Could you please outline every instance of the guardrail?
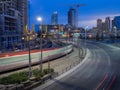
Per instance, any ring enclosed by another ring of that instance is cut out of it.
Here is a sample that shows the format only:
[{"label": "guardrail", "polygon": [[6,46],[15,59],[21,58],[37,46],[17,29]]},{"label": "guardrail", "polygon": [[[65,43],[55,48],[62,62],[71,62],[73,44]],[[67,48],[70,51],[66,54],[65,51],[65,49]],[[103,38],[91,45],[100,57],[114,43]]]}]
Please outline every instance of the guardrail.
[{"label": "guardrail", "polygon": [[82,52],[78,54],[81,54],[75,59],[78,59],[74,62],[73,62],[67,66],[65,67],[67,68],[64,68],[60,71],[58,72],[58,76],[68,71],[77,65],[83,60],[86,55],[86,49],[81,48],[80,51]]}]

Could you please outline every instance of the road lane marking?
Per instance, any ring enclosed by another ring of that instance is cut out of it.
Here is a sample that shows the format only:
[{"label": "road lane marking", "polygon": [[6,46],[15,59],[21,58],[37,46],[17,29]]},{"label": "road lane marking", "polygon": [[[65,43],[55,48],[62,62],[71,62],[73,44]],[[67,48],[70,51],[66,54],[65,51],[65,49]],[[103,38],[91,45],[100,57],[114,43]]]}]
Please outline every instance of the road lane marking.
[{"label": "road lane marking", "polygon": [[115,74],[111,82],[107,88],[107,90],[111,90],[110,89],[114,83],[116,79],[116,78]]},{"label": "road lane marking", "polygon": [[99,83],[95,89],[95,90],[99,90],[100,87],[108,77],[107,73],[106,75],[105,73],[104,79]]}]

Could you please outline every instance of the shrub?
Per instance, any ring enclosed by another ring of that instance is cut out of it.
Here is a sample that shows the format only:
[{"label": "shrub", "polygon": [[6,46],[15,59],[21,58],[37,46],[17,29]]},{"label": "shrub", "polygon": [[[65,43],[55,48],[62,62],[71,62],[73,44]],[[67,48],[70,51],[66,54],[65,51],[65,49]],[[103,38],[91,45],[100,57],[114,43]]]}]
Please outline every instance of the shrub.
[{"label": "shrub", "polygon": [[0,84],[11,84],[9,83],[13,84],[16,83],[20,83],[24,81],[28,80],[28,73],[26,72],[21,72],[19,73],[11,74],[11,75],[4,77],[0,78]]},{"label": "shrub", "polygon": [[44,74],[42,71],[41,73],[39,69],[35,69],[34,71],[33,69],[33,74],[36,78],[40,78],[45,75]]},{"label": "shrub", "polygon": [[47,74],[51,72],[54,72],[54,69],[50,68],[49,70],[48,68],[43,70],[44,74]]},{"label": "shrub", "polygon": [[[22,71],[24,72],[15,73],[8,76],[7,76],[0,78],[0,84],[11,84],[20,83],[28,80],[28,72],[26,71]],[[49,73],[49,71],[52,72],[54,72],[54,69],[49,69],[51,70],[47,69],[44,69],[43,72],[39,72],[41,71],[38,69],[36,69],[32,71],[34,76],[38,79],[39,79],[44,76],[44,75]]]}]

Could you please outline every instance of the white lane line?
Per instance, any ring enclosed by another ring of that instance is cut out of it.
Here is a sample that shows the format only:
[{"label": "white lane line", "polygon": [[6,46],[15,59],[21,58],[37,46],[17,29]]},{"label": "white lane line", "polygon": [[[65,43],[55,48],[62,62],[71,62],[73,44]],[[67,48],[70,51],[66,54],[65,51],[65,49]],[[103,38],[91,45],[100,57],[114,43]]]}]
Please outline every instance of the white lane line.
[{"label": "white lane line", "polygon": [[108,75],[106,73],[103,79],[97,86],[95,89],[95,90],[99,90],[99,89],[105,81],[106,79],[107,81]]}]

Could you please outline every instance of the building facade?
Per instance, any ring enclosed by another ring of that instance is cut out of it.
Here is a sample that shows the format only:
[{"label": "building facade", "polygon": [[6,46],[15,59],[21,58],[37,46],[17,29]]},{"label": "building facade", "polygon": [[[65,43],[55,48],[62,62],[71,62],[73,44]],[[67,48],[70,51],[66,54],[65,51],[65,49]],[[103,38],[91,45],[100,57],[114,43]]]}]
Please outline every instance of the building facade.
[{"label": "building facade", "polygon": [[108,33],[110,30],[110,17],[106,17],[104,22],[103,20],[102,22],[102,19],[98,19],[97,22],[97,28],[99,32],[104,33]]},{"label": "building facade", "polygon": [[64,25],[59,24],[55,25],[51,25],[47,24],[49,25],[45,24],[47,25],[42,25],[36,24],[34,28],[35,28],[35,32],[37,33],[42,29],[43,32],[46,33],[54,33],[63,31],[64,27]]},{"label": "building facade", "polygon": [[118,31],[119,29],[120,31],[120,16],[116,16],[114,19],[114,25]]},{"label": "building facade", "polygon": [[[26,0],[24,0],[24,18],[23,16],[24,20],[24,28],[27,24],[28,26],[28,1]],[[29,1],[29,3],[30,3],[30,2]]]},{"label": "building facade", "polygon": [[97,19],[97,25],[98,31],[101,31],[102,27],[102,19]]},{"label": "building facade", "polygon": [[23,2],[27,0],[0,0],[0,51],[4,51],[13,50],[16,46],[17,45],[21,42],[22,35],[24,26],[24,15],[25,17],[24,13],[25,15],[24,10],[24,5],[25,3]]},{"label": "building facade", "polygon": [[106,32],[109,32],[110,30],[110,24],[111,20],[110,22],[110,17],[106,17],[105,22]]},{"label": "building facade", "polygon": [[58,23],[58,12],[56,11],[55,13],[54,11],[51,17],[51,24],[53,25],[57,25]]},{"label": "building facade", "polygon": [[75,18],[76,13],[75,9],[71,8],[70,8],[68,12],[68,24],[72,26],[73,27],[77,26],[76,25],[76,16]]}]

